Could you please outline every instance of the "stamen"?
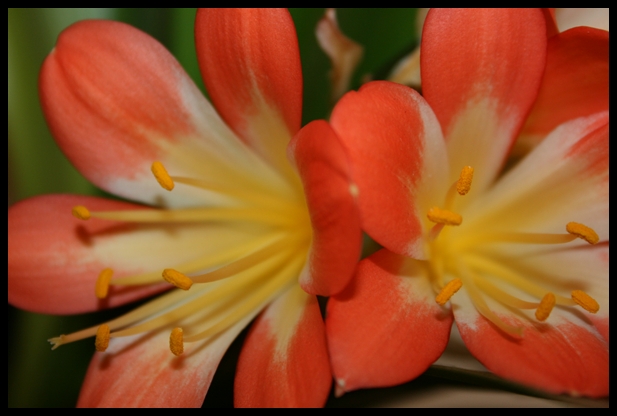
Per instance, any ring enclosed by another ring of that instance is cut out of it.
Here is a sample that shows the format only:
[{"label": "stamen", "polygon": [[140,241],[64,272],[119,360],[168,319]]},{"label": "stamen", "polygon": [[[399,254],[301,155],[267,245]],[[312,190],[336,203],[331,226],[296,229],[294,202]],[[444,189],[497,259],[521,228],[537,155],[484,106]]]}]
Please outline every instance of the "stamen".
[{"label": "stamen", "polygon": [[442,306],[462,287],[462,280],[459,278],[455,278],[446,285],[436,297],[435,299],[438,304]]},{"label": "stamen", "polygon": [[469,192],[471,185],[473,177],[474,169],[470,166],[465,166],[460,173],[460,177],[456,184],[457,192],[461,195],[465,195]]},{"label": "stamen", "polygon": [[549,316],[556,303],[556,299],[553,293],[547,292],[541,300],[540,304],[535,313],[536,318],[540,321],[545,321]]},{"label": "stamen", "polygon": [[579,238],[586,240],[590,244],[595,244],[599,241],[599,237],[595,231],[591,228],[579,223],[573,222],[569,222],[566,226],[566,231],[571,234]]},{"label": "stamen", "polygon": [[170,339],[169,343],[171,352],[176,356],[180,356],[184,352],[183,343],[183,329],[178,327],[173,329],[170,335]]},{"label": "stamen", "polygon": [[433,222],[443,224],[450,225],[454,225],[459,226],[462,222],[462,216],[453,212],[441,209],[437,207],[432,207],[427,214],[428,219]]},{"label": "stamen", "polygon": [[89,210],[84,206],[79,205],[81,206],[77,206],[73,207],[72,211],[72,215],[77,218],[82,220],[86,220],[90,219],[91,215]]},{"label": "stamen", "polygon": [[175,286],[183,290],[189,290],[193,284],[193,281],[187,276],[173,269],[164,269],[162,276],[166,281]]},{"label": "stamen", "polygon": [[474,283],[483,291],[494,299],[505,305],[520,309],[535,309],[539,306],[539,302],[528,302],[507,293],[491,283],[485,278],[480,275],[481,274],[474,273]]},{"label": "stamen", "polygon": [[456,264],[456,269],[460,271],[462,277],[464,277],[466,282],[466,290],[474,305],[479,313],[507,334],[516,337],[522,337],[523,332],[523,328],[510,325],[505,322],[493,312],[492,312],[475,286],[474,281],[478,279],[474,278],[474,273],[462,262]]},{"label": "stamen", "polygon": [[106,324],[101,324],[98,328],[96,335],[95,343],[95,347],[96,351],[100,351],[101,352],[105,351],[108,347],[110,338],[110,327]]},{"label": "stamen", "polygon": [[157,161],[154,161],[151,167],[151,170],[161,187],[169,191],[171,191],[174,187],[174,182],[161,162]]},{"label": "stamen", "polygon": [[571,292],[572,299],[580,306],[584,309],[591,313],[596,314],[599,310],[599,305],[596,300],[583,291],[579,290],[575,290]]},{"label": "stamen", "polygon": [[96,297],[100,299],[104,299],[107,297],[110,283],[111,279],[113,275],[113,269],[107,268],[100,272],[95,285],[95,293]]}]

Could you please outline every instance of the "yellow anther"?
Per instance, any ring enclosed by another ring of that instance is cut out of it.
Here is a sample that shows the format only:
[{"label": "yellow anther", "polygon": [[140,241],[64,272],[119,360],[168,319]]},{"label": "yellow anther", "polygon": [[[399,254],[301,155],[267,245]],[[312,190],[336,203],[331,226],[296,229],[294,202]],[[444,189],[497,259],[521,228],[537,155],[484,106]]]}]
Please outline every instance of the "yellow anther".
[{"label": "yellow anther", "polygon": [[192,286],[193,282],[189,277],[173,269],[164,269],[162,275],[165,280],[171,284],[181,289],[185,290],[189,290]]},{"label": "yellow anther", "polygon": [[96,351],[100,351],[100,352],[104,351],[108,348],[110,337],[110,329],[107,324],[103,324],[98,327],[95,341],[95,345]]},{"label": "yellow anther", "polygon": [[97,298],[102,299],[106,298],[108,294],[109,287],[111,279],[113,275],[113,269],[107,268],[101,271],[96,282],[95,289],[95,294]]},{"label": "yellow anther", "polygon": [[462,170],[459,178],[456,185],[457,191],[460,195],[464,195],[468,193],[470,189],[473,177],[474,169],[470,166],[465,166]]},{"label": "yellow anther", "polygon": [[569,222],[566,226],[567,232],[580,238],[586,240],[590,244],[595,244],[599,241],[599,237],[595,231],[589,227],[579,223],[573,222]]},{"label": "yellow anther", "polygon": [[453,212],[441,209],[437,207],[434,207],[428,210],[427,216],[430,221],[441,224],[450,225],[460,225],[462,222],[462,216]]},{"label": "yellow anther", "polygon": [[436,297],[435,299],[438,304],[442,306],[447,302],[448,302],[451,297],[462,287],[462,282],[460,278],[456,278],[451,281],[447,284],[445,286],[441,291]]},{"label": "yellow anther", "polygon": [[72,215],[77,218],[82,220],[86,220],[90,219],[91,215],[89,210],[86,207],[82,206],[74,206],[72,210]]},{"label": "yellow anther", "polygon": [[536,310],[535,314],[536,318],[540,321],[545,321],[549,316],[556,303],[556,298],[554,294],[549,292],[545,294],[540,303],[540,304]]},{"label": "yellow anther", "polygon": [[171,191],[174,187],[174,182],[161,162],[157,161],[154,161],[151,167],[151,170],[160,185],[166,190]]},{"label": "yellow anther", "polygon": [[178,327],[173,329],[170,335],[170,349],[172,353],[176,356],[180,356],[184,351],[183,344],[183,329]]},{"label": "yellow anther", "polygon": [[582,290],[573,290],[571,294],[572,299],[581,307],[589,312],[594,314],[598,312],[599,306],[598,302]]}]

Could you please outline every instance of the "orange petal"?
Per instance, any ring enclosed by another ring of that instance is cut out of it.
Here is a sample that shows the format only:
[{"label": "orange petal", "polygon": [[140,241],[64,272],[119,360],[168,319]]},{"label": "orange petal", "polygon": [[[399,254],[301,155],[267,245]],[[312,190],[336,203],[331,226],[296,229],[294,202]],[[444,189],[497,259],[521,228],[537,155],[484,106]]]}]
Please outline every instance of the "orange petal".
[{"label": "orange petal", "polygon": [[300,129],[302,104],[302,77],[298,43],[293,22],[288,10],[260,9],[213,9],[198,11],[195,26],[195,36],[198,60],[204,81],[211,98],[220,115],[236,133],[270,164],[285,172],[290,172],[285,152],[289,140]]},{"label": "orange petal", "polygon": [[385,81],[366,83],[359,91],[346,94],[334,108],[331,119],[331,125],[345,146],[352,162],[353,176],[359,188],[358,198],[362,217],[363,228],[378,242],[392,251],[416,258],[423,258],[423,224],[425,213],[435,201],[441,201],[447,189],[447,179],[449,172],[445,146],[438,122],[425,101],[418,93],[408,87]]},{"label": "orange petal", "polygon": [[289,150],[295,162],[303,182],[313,230],[313,238],[307,265],[300,278],[300,284],[307,293],[329,296],[342,290],[351,278],[354,268],[359,260],[362,241],[359,209],[357,203],[357,188],[353,181],[349,159],[339,139],[330,126],[324,121],[315,121],[304,127],[294,138],[290,145]]},{"label": "orange petal", "polygon": [[459,311],[455,308],[454,313],[460,333],[468,349],[480,362],[497,375],[556,394],[566,393],[577,396],[603,397],[608,395],[608,346],[595,328],[573,315],[569,315],[569,320],[561,319],[555,324],[538,324],[524,323],[516,318],[501,317],[510,324],[524,327],[522,338],[516,340],[506,336],[486,319],[478,314],[473,321],[469,311],[465,311],[465,323],[459,323]]},{"label": "orange petal", "polygon": [[546,29],[545,20],[540,9],[430,9],[424,25],[421,48],[422,93],[438,118],[448,145],[452,183],[463,166],[473,166],[479,174],[474,180],[474,190],[479,191],[491,184],[498,173],[537,95],[546,60]]},{"label": "orange petal", "polygon": [[444,351],[449,338],[453,315],[448,309],[438,306],[434,300],[435,296],[424,274],[425,270],[419,262],[402,257],[383,249],[361,262],[352,282],[340,295],[330,298],[327,309],[326,327],[332,366],[338,390],[349,391],[363,388],[392,386],[409,381],[424,372]]},{"label": "orange petal", "polygon": [[332,381],[332,377],[329,365],[324,326],[316,297],[303,293],[299,286],[295,285],[270,304],[259,317],[252,327],[246,339],[238,362],[234,387],[235,407],[322,407],[328,396]]},{"label": "orange petal", "polygon": [[78,313],[97,310],[124,304],[161,291],[169,287],[165,284],[142,287],[112,287],[109,296],[102,300],[95,297],[95,284],[99,274],[104,268],[111,267],[115,273],[115,278],[147,271],[148,264],[156,254],[135,257],[133,262],[123,261],[123,255],[110,256],[114,251],[118,254],[127,252],[128,246],[122,244],[122,236],[138,232],[137,226],[92,218],[87,221],[78,220],[71,213],[71,208],[79,204],[86,204],[91,210],[144,209],[138,205],[92,197],[65,195],[53,195],[32,198],[13,205],[8,212],[8,275],[9,303],[34,312],[60,314]]},{"label": "orange petal", "polygon": [[546,67],[538,97],[519,140],[525,148],[533,147],[551,131],[560,124],[571,119],[588,115],[608,109],[608,32],[586,27],[577,27],[552,37],[549,41],[548,46]]},{"label": "orange petal", "polygon": [[77,405],[79,407],[201,407],[217,367],[223,355],[236,336],[250,320],[251,316],[210,341],[206,342],[187,343],[183,354],[177,358],[169,349],[169,337],[172,327],[156,333],[111,339],[109,347],[104,353],[95,353],[87,372]]}]

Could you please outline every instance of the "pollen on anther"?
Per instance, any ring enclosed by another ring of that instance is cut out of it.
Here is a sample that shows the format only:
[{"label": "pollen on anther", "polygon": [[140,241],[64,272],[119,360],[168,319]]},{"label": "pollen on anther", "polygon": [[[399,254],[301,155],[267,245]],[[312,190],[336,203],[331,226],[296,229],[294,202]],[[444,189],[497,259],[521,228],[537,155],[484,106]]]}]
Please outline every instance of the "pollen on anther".
[{"label": "pollen on anther", "polygon": [[591,313],[596,314],[599,310],[599,306],[598,302],[582,290],[575,290],[570,293],[572,298],[579,306]]},{"label": "pollen on anther", "polygon": [[100,272],[95,285],[95,294],[97,298],[101,299],[105,299],[108,294],[110,282],[113,275],[113,269],[107,268]]},{"label": "pollen on anther", "polygon": [[171,191],[174,187],[174,182],[161,162],[157,161],[154,161],[151,167],[151,170],[160,185],[166,190]]},{"label": "pollen on anther", "polygon": [[457,191],[460,195],[465,195],[469,192],[471,185],[473,177],[474,169],[470,166],[465,166],[462,170],[459,178],[456,185]]},{"label": "pollen on anther", "polygon": [[192,287],[193,282],[189,277],[173,269],[164,269],[162,275],[165,280],[171,284],[183,290],[188,290]]},{"label": "pollen on anther", "polygon": [[462,287],[462,282],[460,278],[457,278],[452,280],[447,284],[445,286],[441,291],[436,297],[435,299],[438,304],[442,306],[447,302],[448,302],[451,297]]},{"label": "pollen on anther", "polygon": [[172,353],[176,356],[180,356],[184,352],[183,343],[183,329],[178,327],[173,329],[170,335],[170,349]]},{"label": "pollen on anther", "polygon": [[569,233],[586,241],[590,244],[595,244],[599,241],[599,237],[595,231],[591,228],[579,223],[573,222],[569,222],[566,226],[566,231]]},{"label": "pollen on anther", "polygon": [[72,215],[77,218],[81,220],[86,220],[90,219],[91,215],[89,210],[84,206],[79,205],[81,206],[76,206],[72,208]]},{"label": "pollen on anther", "polygon": [[447,210],[443,210],[437,207],[432,207],[427,214],[428,219],[433,222],[441,224],[450,225],[460,225],[462,222],[462,216],[453,212]]},{"label": "pollen on anther", "polygon": [[100,351],[101,352],[105,351],[108,347],[110,338],[110,327],[106,324],[101,324],[97,330],[95,342],[95,347],[96,351]]},{"label": "pollen on anther", "polygon": [[540,303],[535,313],[536,318],[540,321],[545,321],[549,316],[556,303],[556,298],[554,294],[549,292],[545,294]]}]

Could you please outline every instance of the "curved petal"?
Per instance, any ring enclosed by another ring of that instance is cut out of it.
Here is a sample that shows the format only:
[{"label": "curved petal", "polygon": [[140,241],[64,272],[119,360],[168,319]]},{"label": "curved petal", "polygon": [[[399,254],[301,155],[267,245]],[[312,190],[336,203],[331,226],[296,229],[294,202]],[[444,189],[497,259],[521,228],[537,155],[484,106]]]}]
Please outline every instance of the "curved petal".
[{"label": "curved petal", "polygon": [[572,119],[608,110],[608,32],[586,27],[577,27],[550,38],[548,45],[546,67],[538,97],[519,139],[526,148],[532,147],[560,124]]},{"label": "curved petal", "polygon": [[339,392],[350,391],[361,388],[390,386],[409,381],[424,372],[441,354],[447,345],[453,318],[449,310],[441,307],[434,300],[434,294],[425,275],[426,271],[420,262],[402,257],[383,249],[361,262],[352,283],[340,294],[330,299],[327,308],[326,328],[333,371]]},{"label": "curved petal", "polygon": [[277,181],[276,175],[241,143],[222,121],[172,55],[153,38],[126,24],[109,21],[83,21],[70,26],[60,35],[56,46],[44,62],[39,81],[41,103],[48,123],[57,143],[80,172],[98,186],[117,195],[152,204],[171,206],[195,205],[214,200],[211,193],[181,184],[171,194],[161,188],[153,177],[150,169],[154,160],[162,161],[172,175],[204,178],[230,186],[242,181],[263,190]]},{"label": "curved petal", "polygon": [[198,11],[195,26],[195,37],[198,59],[203,79],[212,100],[221,116],[237,134],[268,162],[282,171],[291,174],[285,151],[288,141],[300,129],[302,104],[302,76],[298,43],[292,18],[287,10],[259,9],[211,9]]},{"label": "curved petal", "polygon": [[466,318],[459,321],[458,309],[454,307],[454,313],[461,336],[470,351],[480,362],[497,375],[557,394],[565,393],[595,397],[602,397],[608,395],[608,346],[594,327],[573,316],[566,319],[555,317],[553,324],[539,324],[524,323],[516,318],[504,319],[510,324],[523,326],[523,336],[519,339],[510,338],[475,311],[475,319],[471,319],[470,311],[466,311]]},{"label": "curved petal", "polygon": [[262,314],[253,325],[246,339],[238,362],[234,388],[235,406],[240,407],[322,407],[328,396],[332,380],[327,351],[324,325],[316,298],[303,292],[298,285],[293,285],[290,289],[274,301]]},{"label": "curved petal", "polygon": [[254,315],[246,317],[214,339],[192,344],[186,343],[184,353],[178,358],[169,351],[169,335],[172,328],[155,333],[119,338],[112,338],[107,351],[95,353],[87,372],[77,405],[79,407],[201,407],[216,369],[224,353],[238,334],[250,321]]},{"label": "curved petal", "polygon": [[491,184],[498,173],[537,95],[545,63],[547,38],[545,21],[540,9],[452,9],[430,9],[423,28],[421,64],[423,94],[440,121],[448,146],[452,181],[457,180],[456,176],[462,167],[469,165],[475,168],[474,188],[479,191]]},{"label": "curved petal", "polygon": [[426,213],[430,207],[442,204],[447,188],[448,167],[445,147],[438,122],[430,108],[418,93],[408,87],[385,81],[367,83],[357,92],[349,92],[338,102],[331,115],[331,125],[345,146],[352,163],[354,179],[359,189],[359,202],[363,227],[369,235],[391,251],[417,258],[424,258],[422,242],[423,225],[427,222]]},{"label": "curved petal", "polygon": [[329,296],[342,290],[351,278],[355,267],[360,258],[362,239],[359,210],[356,202],[357,188],[353,182],[350,164],[345,150],[331,127],[324,121],[314,121],[303,128],[290,143],[289,152],[295,163],[303,182],[313,230],[313,238],[307,265],[300,277],[300,284],[307,293]]},{"label": "curved petal", "polygon": [[[95,295],[95,283],[100,272],[105,268],[113,268],[114,278],[164,270],[236,245],[247,235],[212,224],[196,228],[195,224],[177,225],[138,225],[92,218],[86,222],[72,217],[71,208],[77,205],[83,205],[94,211],[144,209],[138,205],[92,197],[68,195],[52,195],[38,197],[23,201],[11,207],[8,216],[8,241],[9,303],[34,312],[61,314],[78,313],[97,310],[120,305],[162,291],[170,286],[166,283],[144,286],[111,286],[109,296],[101,301]],[[216,248],[210,241],[217,241]]]},{"label": "curved petal", "polygon": [[[469,215],[465,216],[466,227],[480,227],[487,231],[509,227],[506,231],[563,233],[567,223],[572,221],[584,224],[594,229],[602,241],[608,241],[609,198],[608,189],[608,113],[604,112],[570,121],[558,127],[523,160],[503,177],[491,190],[469,207]],[[510,251],[528,248],[537,250],[537,246],[519,245]],[[508,218],[507,224],[502,218]],[[580,240],[581,245],[588,244]]]}]

